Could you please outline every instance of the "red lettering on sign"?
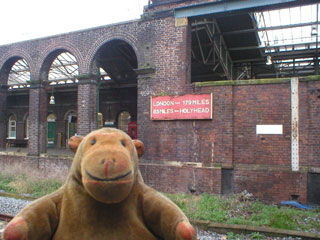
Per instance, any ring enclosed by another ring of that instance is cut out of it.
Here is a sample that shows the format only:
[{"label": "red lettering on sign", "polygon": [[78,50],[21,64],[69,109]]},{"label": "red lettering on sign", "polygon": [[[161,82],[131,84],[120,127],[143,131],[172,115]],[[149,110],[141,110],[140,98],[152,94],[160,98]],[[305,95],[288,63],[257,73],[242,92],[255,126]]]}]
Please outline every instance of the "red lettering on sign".
[{"label": "red lettering on sign", "polygon": [[190,119],[212,119],[213,111],[212,94],[198,94],[200,95],[188,94],[190,95],[174,96],[161,96],[151,97],[151,120],[167,120]]}]

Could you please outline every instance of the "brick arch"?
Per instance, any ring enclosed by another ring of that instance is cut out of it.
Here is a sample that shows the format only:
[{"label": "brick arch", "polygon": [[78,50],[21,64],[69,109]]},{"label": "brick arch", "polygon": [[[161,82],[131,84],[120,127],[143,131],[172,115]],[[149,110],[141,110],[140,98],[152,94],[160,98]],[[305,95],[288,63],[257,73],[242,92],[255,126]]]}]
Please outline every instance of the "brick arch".
[{"label": "brick arch", "polygon": [[[0,60],[0,83],[4,83],[3,81],[7,81],[8,79],[7,73],[8,74],[10,73],[8,72],[4,72],[7,70],[4,68],[8,67],[5,65],[12,59],[16,58],[17,60],[22,59],[24,59],[27,63],[29,67],[30,71],[30,77],[32,80],[35,75],[36,70],[34,62],[29,54],[29,53],[22,49],[13,49],[6,54],[1,57]],[[15,63],[12,63],[12,66],[9,67],[12,67],[13,65]],[[6,79],[3,78],[7,77],[6,78]],[[6,85],[7,83],[7,82],[5,83]]]},{"label": "brick arch", "polygon": [[94,58],[96,54],[103,45],[114,40],[121,40],[125,42],[131,46],[134,51],[137,58],[137,62],[139,67],[139,63],[143,63],[144,61],[143,51],[141,51],[141,48],[138,42],[138,39],[132,35],[124,32],[120,32],[116,33],[112,32],[113,33],[108,33],[100,37],[92,46],[89,50],[87,55],[85,59],[85,68],[84,66],[85,72],[83,73],[91,73],[93,70],[93,64]]},{"label": "brick arch", "polygon": [[[50,45],[45,49],[41,55],[37,64],[38,68],[37,71],[38,69],[37,75],[39,80],[45,80],[41,78],[43,77],[42,76],[44,69],[48,68],[49,69],[54,59],[53,58],[51,62],[49,59],[51,54],[55,52],[66,52],[64,51],[71,53],[76,59],[78,64],[79,70],[80,73],[83,68],[84,63],[83,59],[84,59],[81,53],[77,47],[71,43],[69,42],[59,42]],[[59,55],[61,53],[58,53],[55,57]],[[50,66],[46,65],[50,63]]]},{"label": "brick arch", "polygon": [[70,109],[65,112],[63,120],[69,120],[66,118],[70,115],[69,114],[73,112],[77,115],[78,115],[77,112],[77,110],[75,109]]},{"label": "brick arch", "polygon": [[23,122],[27,121],[26,120],[29,116],[29,112],[27,111],[28,112],[24,113],[23,118]]},{"label": "brick arch", "polygon": [[8,119],[12,116],[14,116],[16,121],[18,121],[18,115],[15,113],[17,112],[11,111],[7,113],[7,119],[10,120]]}]

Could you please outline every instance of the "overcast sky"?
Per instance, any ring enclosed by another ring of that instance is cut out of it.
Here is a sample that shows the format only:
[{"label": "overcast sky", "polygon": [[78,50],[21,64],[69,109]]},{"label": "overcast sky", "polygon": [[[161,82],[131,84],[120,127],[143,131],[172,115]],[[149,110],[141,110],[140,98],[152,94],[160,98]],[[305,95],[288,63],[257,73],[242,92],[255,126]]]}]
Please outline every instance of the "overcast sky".
[{"label": "overcast sky", "polygon": [[114,23],[131,20],[139,18],[143,10],[143,6],[147,5],[148,0],[60,0],[51,1],[45,0],[22,0],[10,1],[6,0],[1,2],[0,27],[0,45],[31,39],[84,29]]}]

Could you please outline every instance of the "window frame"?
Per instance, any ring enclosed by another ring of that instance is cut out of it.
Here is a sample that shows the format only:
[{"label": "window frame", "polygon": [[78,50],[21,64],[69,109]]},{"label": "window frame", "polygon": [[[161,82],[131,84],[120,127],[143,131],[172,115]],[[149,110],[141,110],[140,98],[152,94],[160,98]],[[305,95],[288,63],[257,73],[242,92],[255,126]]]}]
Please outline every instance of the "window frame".
[{"label": "window frame", "polygon": [[[17,133],[17,122],[14,116],[12,114],[9,118],[8,123],[8,135],[7,139],[16,139]],[[14,128],[14,130],[11,129]],[[11,134],[14,133],[13,135]]]}]

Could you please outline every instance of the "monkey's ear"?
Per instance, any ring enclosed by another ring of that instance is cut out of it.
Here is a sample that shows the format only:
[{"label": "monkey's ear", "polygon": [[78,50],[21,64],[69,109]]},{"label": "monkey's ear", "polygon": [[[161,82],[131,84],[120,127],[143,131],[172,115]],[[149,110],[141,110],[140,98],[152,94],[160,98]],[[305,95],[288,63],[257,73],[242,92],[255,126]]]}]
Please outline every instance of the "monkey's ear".
[{"label": "monkey's ear", "polygon": [[77,150],[77,149],[84,137],[83,136],[79,136],[79,135],[77,136],[73,136],[69,139],[68,144],[68,145],[72,152],[73,151],[75,154]]},{"label": "monkey's ear", "polygon": [[136,148],[137,153],[139,158],[143,155],[144,151],[145,147],[144,149],[144,145],[142,141],[138,140],[133,140],[133,142]]}]

